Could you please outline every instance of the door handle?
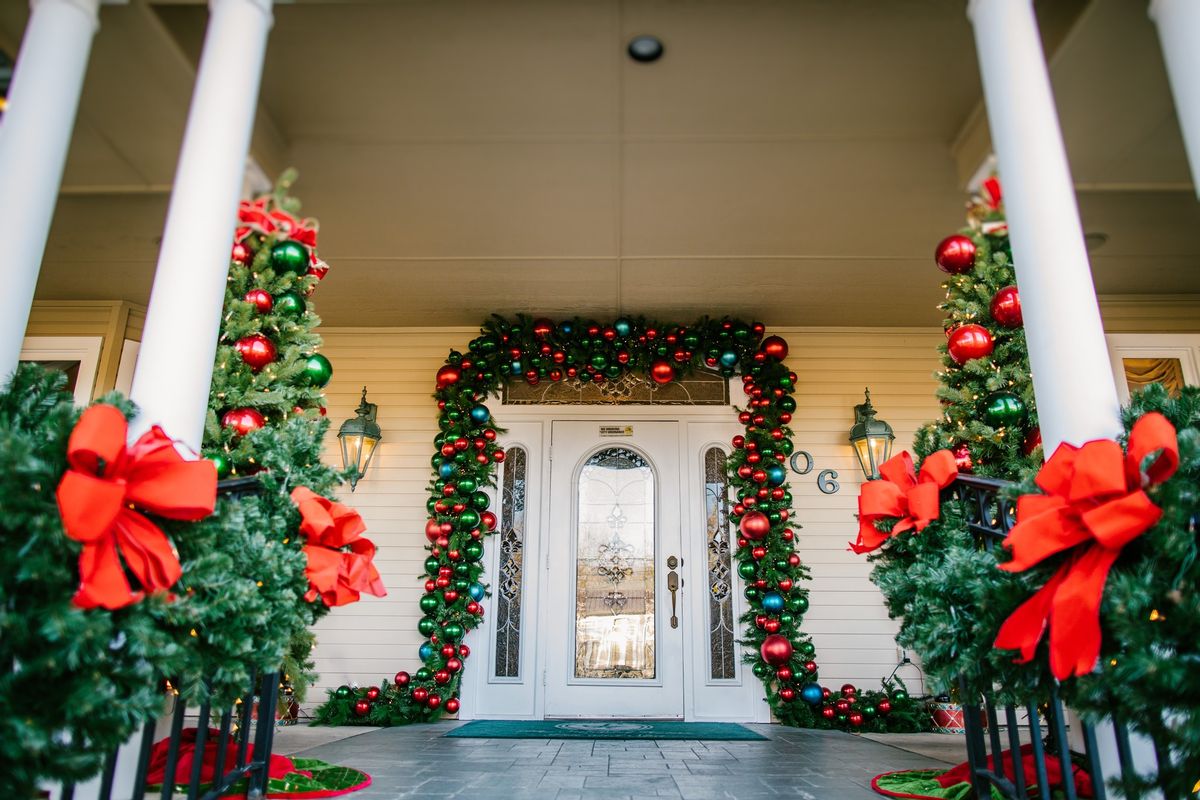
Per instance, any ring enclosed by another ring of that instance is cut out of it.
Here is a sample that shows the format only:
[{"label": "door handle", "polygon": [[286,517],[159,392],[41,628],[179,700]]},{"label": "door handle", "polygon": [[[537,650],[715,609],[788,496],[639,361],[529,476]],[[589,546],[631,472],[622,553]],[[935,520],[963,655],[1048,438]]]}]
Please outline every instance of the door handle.
[{"label": "door handle", "polygon": [[[680,579],[678,574],[673,568],[668,572],[667,579],[667,587],[671,595],[671,614],[670,623],[672,628],[678,628],[677,606],[677,593],[680,587]],[[669,566],[676,559],[673,555],[668,561]]]}]

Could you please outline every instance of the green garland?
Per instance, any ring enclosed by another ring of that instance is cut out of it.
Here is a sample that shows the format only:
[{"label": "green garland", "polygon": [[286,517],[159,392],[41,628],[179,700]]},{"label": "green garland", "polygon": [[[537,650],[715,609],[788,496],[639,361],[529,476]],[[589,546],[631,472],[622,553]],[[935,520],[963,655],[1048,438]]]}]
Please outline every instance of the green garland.
[{"label": "green garland", "polygon": [[[505,457],[496,443],[498,430],[484,401],[508,380],[605,382],[632,370],[649,375],[662,384],[705,368],[729,377],[740,371],[749,402],[738,413],[746,434],[735,437],[727,468],[738,501],[730,514],[756,539],[739,538],[736,556],[750,610],[745,615],[744,660],[764,685],[765,699],[778,719],[791,726],[913,730],[921,727],[903,690],[889,703],[899,712],[878,714],[882,694],[858,705],[872,712],[852,721],[852,711],[822,714],[815,649],[800,625],[808,604],[808,590],[802,585],[810,574],[794,550],[796,523],[789,518],[793,498],[787,483],[786,459],[793,449],[791,423],[797,377],[784,365],[788,345],[778,337],[763,338],[764,326],[733,319],[702,319],[690,325],[662,324],[642,318],[623,318],[605,325],[576,318],[558,323],[520,316],[512,321],[495,315],[463,354],[452,350],[437,376],[438,423],[426,531],[429,555],[423,566],[426,579],[418,630],[426,639],[419,653],[424,664],[413,676],[403,671],[379,686],[355,690],[343,685],[315,713],[319,724],[395,725],[436,719],[442,712],[456,712],[464,662],[470,652],[461,639],[479,624],[487,589],[483,584],[483,540],[497,524],[484,488],[494,485],[495,464]],[[764,641],[772,660],[765,659]]]}]

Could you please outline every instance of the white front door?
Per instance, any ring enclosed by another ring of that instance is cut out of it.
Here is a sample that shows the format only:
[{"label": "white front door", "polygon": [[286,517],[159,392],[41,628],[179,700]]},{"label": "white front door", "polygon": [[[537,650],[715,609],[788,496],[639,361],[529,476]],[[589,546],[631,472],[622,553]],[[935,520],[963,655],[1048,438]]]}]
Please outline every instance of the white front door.
[{"label": "white front door", "polygon": [[681,532],[681,499],[688,496],[680,467],[681,427],[679,422],[639,421],[558,421],[552,422],[550,493],[548,552],[549,563],[545,711],[546,717],[615,717],[680,718],[684,717]]}]

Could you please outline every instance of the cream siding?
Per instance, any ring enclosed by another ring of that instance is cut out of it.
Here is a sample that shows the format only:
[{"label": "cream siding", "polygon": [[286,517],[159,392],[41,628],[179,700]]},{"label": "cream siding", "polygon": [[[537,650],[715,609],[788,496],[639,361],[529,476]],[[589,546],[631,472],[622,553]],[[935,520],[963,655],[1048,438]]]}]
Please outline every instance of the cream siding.
[{"label": "cream siding", "polygon": [[97,397],[113,390],[119,369],[124,339],[140,341],[145,314],[145,307],[122,301],[39,301],[34,302],[26,330],[26,336],[101,337],[102,343],[92,395]]}]

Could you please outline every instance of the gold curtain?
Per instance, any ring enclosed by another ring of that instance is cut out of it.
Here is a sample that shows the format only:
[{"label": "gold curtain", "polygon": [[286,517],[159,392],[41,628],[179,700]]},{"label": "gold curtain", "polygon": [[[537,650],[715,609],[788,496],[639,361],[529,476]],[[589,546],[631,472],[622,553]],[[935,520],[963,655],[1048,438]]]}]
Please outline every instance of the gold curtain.
[{"label": "gold curtain", "polygon": [[1172,397],[1178,397],[1182,388],[1185,384],[1180,360],[1176,358],[1122,358],[1125,376],[1131,393],[1153,383],[1162,384]]}]

